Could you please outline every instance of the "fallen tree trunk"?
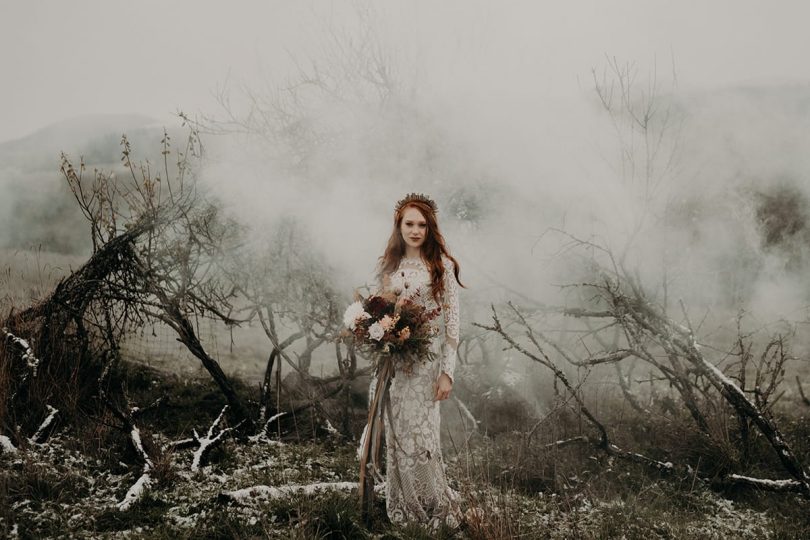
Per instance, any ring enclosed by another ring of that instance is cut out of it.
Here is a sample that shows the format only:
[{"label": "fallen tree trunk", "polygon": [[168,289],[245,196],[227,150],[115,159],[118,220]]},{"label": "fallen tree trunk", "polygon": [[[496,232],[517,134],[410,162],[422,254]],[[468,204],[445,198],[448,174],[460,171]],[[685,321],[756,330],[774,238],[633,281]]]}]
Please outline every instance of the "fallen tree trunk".
[{"label": "fallen tree trunk", "polygon": [[[660,343],[668,355],[677,355],[687,360],[698,373],[706,377],[737,414],[751,420],[769,441],[782,465],[795,480],[768,480],[733,474],[725,476],[719,481],[701,477],[704,482],[753,487],[764,490],[799,492],[810,499],[810,478],[772,419],[747,398],[741,389],[703,356],[690,330],[675,325],[645,305],[626,303],[616,306],[617,318],[630,317],[654,339]],[[526,336],[539,352],[534,353],[515,340],[503,327],[493,305],[492,310],[493,326],[476,325],[484,329],[498,333],[508,343],[509,347],[551,370],[556,380],[563,384],[587,421],[599,434],[598,438],[582,435],[550,444],[546,448],[561,448],[569,445],[586,443],[614,457],[640,464],[666,474],[679,473],[697,478],[696,472],[690,467],[656,460],[644,455],[622,449],[611,442],[606,428],[589,409],[565,374],[547,355],[536,338],[532,329],[523,315],[510,304],[519,322],[526,331]],[[615,295],[617,302],[626,301],[626,296]],[[645,358],[640,352],[638,358]]]},{"label": "fallen tree trunk", "polygon": [[660,343],[665,350],[686,359],[700,375],[704,376],[741,418],[748,418],[756,425],[769,442],[785,470],[802,486],[801,492],[810,499],[810,477],[779,429],[770,416],[761,410],[749,399],[738,385],[704,357],[696,341],[691,329],[674,323],[640,299],[631,302],[626,297],[616,296],[617,304],[616,308],[630,318],[653,339]]},{"label": "fallen tree trunk", "polygon": [[638,453],[626,451],[611,443],[606,447],[601,444],[601,440],[592,438],[585,435],[581,435],[567,439],[555,441],[544,446],[545,450],[560,449],[576,445],[587,445],[612,457],[639,464],[665,475],[697,480],[706,485],[726,488],[735,487],[754,488],[762,491],[803,493],[803,486],[798,480],[786,479],[776,480],[759,478],[735,474],[731,474],[720,478],[701,476],[691,467],[687,465],[680,465],[669,461],[663,462]]}]

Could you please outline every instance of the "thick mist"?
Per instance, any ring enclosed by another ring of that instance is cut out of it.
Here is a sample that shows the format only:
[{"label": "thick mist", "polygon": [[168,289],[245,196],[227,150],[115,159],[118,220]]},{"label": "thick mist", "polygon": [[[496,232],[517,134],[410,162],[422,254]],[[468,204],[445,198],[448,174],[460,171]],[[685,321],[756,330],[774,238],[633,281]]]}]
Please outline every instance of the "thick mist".
[{"label": "thick mist", "polygon": [[[676,62],[671,65],[600,59],[594,73],[579,73],[575,91],[563,98],[544,95],[543,64],[510,69],[514,51],[499,49],[496,35],[484,44],[460,43],[478,54],[462,55],[416,43],[369,30],[359,42],[337,35],[319,55],[297,58],[301,71],[280,74],[267,91],[229,93],[229,114],[242,105],[240,133],[216,134],[203,179],[249,227],[257,249],[282,218],[293,218],[332,267],[339,285],[346,292],[371,280],[375,264],[391,231],[393,206],[406,192],[426,192],[439,203],[440,224],[450,249],[459,259],[469,305],[507,299],[556,305],[564,301],[561,287],[582,277],[588,250],[574,245],[581,239],[610,250],[625,268],[638,273],[651,294],[682,300],[697,311],[709,309],[724,317],[742,309],[755,313],[759,321],[804,320],[809,291],[805,280],[808,186],[807,134],[801,128],[810,89],[802,85],[727,88],[718,92],[680,90]],[[594,86],[611,89],[628,84],[628,109],[606,109]],[[645,133],[628,112],[648,104],[652,113]],[[271,119],[267,124],[250,123],[259,111]],[[211,125],[234,128],[214,113]],[[792,220],[793,226],[780,229],[779,220]]]},{"label": "thick mist", "polygon": [[[755,3],[715,3],[700,16],[675,5],[628,2],[612,6],[594,2],[550,9],[530,2],[498,6],[485,2],[428,4],[391,2],[374,4],[266,4],[243,23],[237,9],[224,15],[210,5],[193,10],[197,32],[183,38],[187,62],[168,62],[158,52],[174,41],[171,23],[188,14],[179,6],[142,24],[160,39],[140,43],[136,52],[122,39],[130,67],[148,68],[165,86],[112,77],[92,103],[61,85],[37,84],[37,112],[25,113],[19,85],[37,64],[44,74],[52,23],[18,9],[31,61],[18,61],[19,77],[10,77],[3,104],[13,104],[9,126],[47,114],[49,120],[98,110],[144,112],[156,119],[183,108],[201,121],[205,155],[201,179],[248,230],[248,247],[261,254],[281,227],[297,227],[313,254],[330,265],[336,286],[347,294],[372,279],[375,263],[389,235],[394,202],[410,191],[426,192],[439,203],[441,229],[461,265],[468,320],[487,318],[472,308],[505,299],[555,305],[565,301],[565,284],[586,278],[590,251],[575,242],[584,240],[609,250],[628,270],[637,273],[652,296],[728,319],[741,308],[755,314],[759,323],[806,320],[810,167],[806,151],[810,76],[802,57],[804,33],[796,31],[804,8],[775,7],[765,12]],[[11,247],[27,247],[30,238],[51,238],[44,248],[68,252],[82,247],[81,224],[72,221],[54,236],[48,216],[67,216],[71,205],[55,169],[60,151],[87,156],[92,166],[116,163],[120,131],[133,131],[124,123],[93,134],[63,133],[46,144],[49,185],[20,166],[14,140],[0,148],[1,242]],[[108,32],[102,23],[97,34],[64,44],[64,55],[77,54],[99,69],[118,60],[94,44]],[[156,161],[155,145],[134,144],[137,156]],[[98,23],[116,14],[97,4],[92,12]],[[128,9],[125,16],[135,26],[144,14]],[[58,85],[58,99],[45,99],[44,91]],[[68,21],[81,15],[53,6]],[[650,114],[645,130],[639,128],[646,105]],[[155,112],[156,91],[164,105]],[[768,39],[750,40],[759,31]],[[154,128],[154,144],[163,130]]]}]

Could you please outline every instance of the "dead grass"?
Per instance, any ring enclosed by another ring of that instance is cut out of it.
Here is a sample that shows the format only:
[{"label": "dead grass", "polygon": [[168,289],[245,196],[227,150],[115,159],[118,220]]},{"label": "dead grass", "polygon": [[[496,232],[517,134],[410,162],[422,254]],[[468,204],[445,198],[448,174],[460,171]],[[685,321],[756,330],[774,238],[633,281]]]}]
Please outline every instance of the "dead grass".
[{"label": "dead grass", "polygon": [[[57,439],[45,445],[20,445],[21,459],[1,455],[0,496],[0,532],[10,532],[12,523],[33,537],[81,536],[83,530],[93,531],[90,537],[113,537],[125,531],[138,538],[262,537],[277,538],[436,538],[419,527],[394,527],[384,516],[384,505],[371,528],[359,518],[354,494],[291,498],[241,507],[223,506],[217,499],[218,491],[260,485],[356,480],[355,443],[331,439],[304,442],[278,447],[230,441],[214,452],[202,474],[189,475],[190,451],[155,452],[157,482],[150,496],[125,514],[112,507],[137,477],[139,464],[111,415],[102,408],[80,420],[60,425]],[[589,446],[545,447],[552,441],[579,433],[577,416],[563,411],[549,417],[528,444],[522,432],[502,431],[495,436],[473,435],[466,447],[445,448],[449,477],[462,496],[468,521],[463,531],[441,531],[444,538],[496,539],[515,538],[798,538],[810,533],[809,502],[792,495],[759,493],[748,490],[717,491],[695,478],[663,477],[640,466],[612,459]],[[225,402],[211,382],[185,379],[139,366],[123,364],[110,379],[124,387],[133,403],[144,405],[166,395],[165,403],[140,417],[147,445],[154,433],[154,451],[166,440],[188,436],[193,428],[204,430]],[[599,409],[618,443],[663,460],[680,460],[707,474],[728,467],[730,450],[698,433],[687,418],[632,415],[618,402],[603,401]],[[801,415],[779,418],[799,457],[808,462],[810,420]],[[756,471],[764,476],[781,477],[765,443],[755,440]]]},{"label": "dead grass", "polygon": [[60,280],[83,263],[85,259],[79,256],[61,254],[39,250],[20,250],[0,249],[0,313],[7,314],[11,308],[27,306],[47,295]]}]

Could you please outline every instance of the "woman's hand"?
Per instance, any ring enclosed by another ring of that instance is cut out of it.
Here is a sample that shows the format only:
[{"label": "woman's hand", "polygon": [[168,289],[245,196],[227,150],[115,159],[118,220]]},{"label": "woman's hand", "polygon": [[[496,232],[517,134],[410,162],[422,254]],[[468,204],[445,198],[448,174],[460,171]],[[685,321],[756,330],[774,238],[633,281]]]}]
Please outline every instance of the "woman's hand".
[{"label": "woman's hand", "polygon": [[436,386],[436,392],[434,397],[434,401],[440,400],[444,400],[450,397],[451,392],[453,384],[451,378],[447,374],[443,372],[439,377]]}]

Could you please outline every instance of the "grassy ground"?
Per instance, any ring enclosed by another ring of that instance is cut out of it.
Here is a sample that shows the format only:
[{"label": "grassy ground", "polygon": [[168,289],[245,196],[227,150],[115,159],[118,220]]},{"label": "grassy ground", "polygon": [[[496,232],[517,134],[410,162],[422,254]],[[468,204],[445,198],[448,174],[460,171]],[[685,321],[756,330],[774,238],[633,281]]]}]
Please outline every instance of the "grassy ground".
[{"label": "grassy ground", "polygon": [[[608,459],[589,448],[573,447],[558,451],[545,451],[537,441],[527,446],[521,434],[506,431],[494,436],[471,434],[468,445],[445,449],[449,478],[461,495],[470,520],[464,530],[432,533],[416,527],[404,528],[391,525],[384,516],[384,500],[378,499],[377,514],[370,527],[360,518],[356,491],[291,496],[238,504],[224,500],[221,493],[257,485],[277,486],[357,480],[356,443],[335,437],[287,444],[265,438],[251,441],[230,440],[213,452],[201,472],[191,473],[192,449],[167,452],[159,462],[156,483],[144,499],[125,512],[115,507],[138,476],[140,468],[122,433],[110,426],[112,418],[98,418],[86,424],[80,437],[75,426],[61,428],[45,445],[22,444],[17,454],[0,454],[0,536],[27,538],[71,537],[82,538],[437,538],[692,538],[804,538],[810,536],[810,504],[796,495],[733,491],[718,492],[694,478],[665,478],[635,466]],[[144,439],[154,446],[189,435],[192,429],[203,432],[224,403],[209,382],[187,382],[135,366],[124,373],[132,401],[144,404],[157,394],[170,394],[169,403],[143,417]],[[808,437],[810,422],[799,416],[788,424],[790,440]],[[638,426],[639,433],[660,442],[654,427]],[[660,431],[676,429],[662,424]]]},{"label": "grassy ground", "polygon": [[6,313],[13,307],[20,308],[26,306],[48,294],[58,282],[62,278],[85,262],[85,257],[60,254],[38,250],[22,250],[0,249],[0,313]]},{"label": "grassy ground", "polygon": [[[125,512],[114,507],[136,477],[125,468],[111,469],[68,450],[63,439],[56,439],[15,459],[3,458],[4,471],[0,474],[0,530],[4,535],[31,538],[49,537],[108,538],[124,536],[143,538],[428,538],[434,535],[415,527],[407,528],[393,527],[380,512],[374,525],[366,526],[359,515],[356,492],[302,495],[238,505],[221,501],[220,492],[261,484],[272,486],[357,479],[353,445],[326,442],[278,446],[267,442],[244,444],[229,443],[200,474],[188,473],[189,455],[172,456],[173,477]],[[471,520],[464,532],[442,531],[439,536],[463,538],[804,538],[810,533],[806,502],[789,495],[750,494],[738,499],[724,497],[708,489],[646,476],[640,471],[608,470],[573,491],[560,493],[534,493],[478,482],[468,477],[456,464],[450,464],[448,471],[468,508],[480,509],[469,513]]]},{"label": "grassy ground", "polygon": [[[432,533],[415,526],[401,528],[388,523],[381,495],[371,525],[360,519],[356,491],[298,495],[236,504],[223,499],[221,493],[257,485],[278,486],[327,482],[357,481],[356,442],[335,436],[307,439],[320,421],[313,417],[298,420],[308,433],[282,442],[265,438],[240,441],[228,440],[211,454],[201,472],[191,473],[192,450],[165,451],[156,462],[155,484],[142,500],[124,512],[116,507],[140,474],[140,464],[113,416],[97,406],[78,407],[77,418],[60,419],[54,435],[44,444],[32,444],[19,437],[17,454],[0,453],[0,537],[23,538],[389,538],[566,538],[690,538],[810,538],[810,503],[796,495],[712,488],[695,477],[667,478],[634,465],[608,458],[591,448],[571,446],[561,450],[546,450],[544,444],[583,432],[582,420],[567,408],[547,417],[530,441],[514,429],[530,425],[533,408],[499,395],[493,402],[499,406],[473,410],[489,427],[472,434],[446,422],[446,468],[453,487],[460,492],[469,519],[464,530]],[[689,420],[670,414],[635,415],[613,395],[603,393],[593,400],[616,443],[659,459],[691,464],[701,475],[711,477],[741,467],[765,477],[784,477],[770,447],[755,439],[748,454],[741,456],[733,433],[710,440],[697,434]],[[171,375],[136,364],[123,364],[113,378],[115,388],[124,388],[132,403],[143,406],[164,395],[169,398],[139,420],[146,446],[153,448],[206,430],[224,404],[221,394],[205,375],[191,378],[199,363],[189,361],[190,371],[178,367],[183,358],[169,354],[153,363],[180,373]],[[4,312],[42,297],[79,259],[48,254],[0,252],[0,261],[12,261],[0,278],[0,306]],[[810,422],[799,400],[789,392],[775,409],[779,423],[800,459],[810,464]],[[229,361],[245,365],[238,393],[255,400],[257,378],[265,365],[262,344],[238,337],[250,350],[211,346],[230,374]],[[134,359],[156,358],[136,343],[131,350]],[[466,378],[469,393],[477,392],[473,381],[490,383],[472,375]],[[717,420],[734,428],[734,418],[720,411]],[[155,336],[143,335],[141,342],[155,341]],[[214,341],[229,343],[224,334]]]}]

